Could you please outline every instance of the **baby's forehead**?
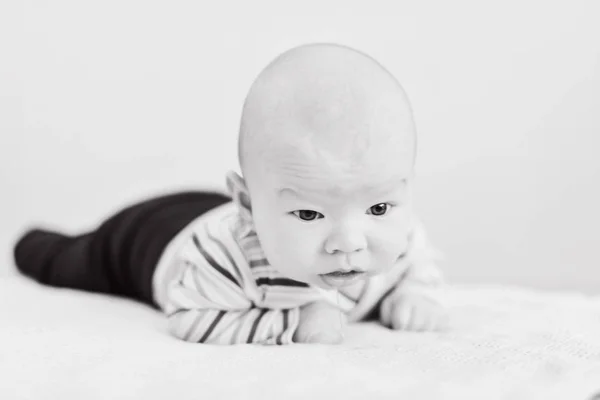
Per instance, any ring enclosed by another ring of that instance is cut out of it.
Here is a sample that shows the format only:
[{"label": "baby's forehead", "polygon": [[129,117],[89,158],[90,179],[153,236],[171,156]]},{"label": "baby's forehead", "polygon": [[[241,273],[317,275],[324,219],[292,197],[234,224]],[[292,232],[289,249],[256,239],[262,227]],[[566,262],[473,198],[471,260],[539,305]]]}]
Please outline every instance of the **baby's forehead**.
[{"label": "baby's forehead", "polygon": [[391,130],[387,130],[361,125],[354,127],[337,129],[333,129],[329,132],[312,132],[308,130],[300,133],[297,129],[284,130],[279,134],[270,138],[267,146],[262,149],[262,160],[280,168],[295,168],[313,170],[322,172],[329,170],[348,171],[352,173],[364,171],[382,172],[388,169],[400,169],[402,164],[413,164],[415,147],[413,137],[410,133],[402,134],[396,134]]},{"label": "baby's forehead", "polygon": [[305,193],[317,195],[338,196],[354,196],[361,195],[366,196],[387,193],[404,187],[412,175],[412,165],[408,163],[396,162],[398,160],[372,157],[364,162],[354,164],[338,160],[323,159],[313,155],[305,155],[305,157],[292,156],[285,158],[266,160],[264,174],[260,174],[264,184],[279,194],[294,195]]}]

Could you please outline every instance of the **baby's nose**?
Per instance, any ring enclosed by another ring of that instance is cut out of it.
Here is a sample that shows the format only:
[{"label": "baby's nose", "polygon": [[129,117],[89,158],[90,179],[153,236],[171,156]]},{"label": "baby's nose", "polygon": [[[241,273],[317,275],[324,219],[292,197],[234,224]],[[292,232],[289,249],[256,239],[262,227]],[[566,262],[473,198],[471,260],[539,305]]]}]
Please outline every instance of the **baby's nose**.
[{"label": "baby's nose", "polygon": [[330,254],[333,254],[338,252],[349,253],[354,253],[366,249],[367,243],[365,235],[358,229],[353,229],[349,227],[344,227],[333,232],[328,238],[325,244],[325,251]]}]

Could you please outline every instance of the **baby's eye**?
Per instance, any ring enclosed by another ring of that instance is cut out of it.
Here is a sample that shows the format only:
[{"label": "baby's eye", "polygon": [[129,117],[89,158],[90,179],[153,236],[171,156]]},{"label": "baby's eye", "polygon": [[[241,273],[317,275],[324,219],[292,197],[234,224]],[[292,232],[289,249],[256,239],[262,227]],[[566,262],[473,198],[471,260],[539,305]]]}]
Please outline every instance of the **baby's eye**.
[{"label": "baby's eye", "polygon": [[301,220],[306,221],[312,221],[317,219],[324,218],[324,217],[321,213],[311,210],[296,210],[298,211],[293,211],[293,214]]},{"label": "baby's eye", "polygon": [[368,213],[377,216],[381,216],[385,214],[389,210],[390,206],[390,204],[386,203],[380,203],[375,205],[374,205],[369,208]]}]

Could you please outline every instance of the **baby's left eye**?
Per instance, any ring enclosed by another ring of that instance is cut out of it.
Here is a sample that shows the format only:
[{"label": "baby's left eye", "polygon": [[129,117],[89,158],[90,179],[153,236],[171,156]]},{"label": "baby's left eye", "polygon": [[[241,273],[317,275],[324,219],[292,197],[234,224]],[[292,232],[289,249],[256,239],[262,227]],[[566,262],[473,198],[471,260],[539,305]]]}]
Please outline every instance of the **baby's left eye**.
[{"label": "baby's left eye", "polygon": [[381,216],[385,214],[386,214],[390,207],[391,206],[387,203],[381,203],[374,205],[369,208],[368,213],[377,216]]}]

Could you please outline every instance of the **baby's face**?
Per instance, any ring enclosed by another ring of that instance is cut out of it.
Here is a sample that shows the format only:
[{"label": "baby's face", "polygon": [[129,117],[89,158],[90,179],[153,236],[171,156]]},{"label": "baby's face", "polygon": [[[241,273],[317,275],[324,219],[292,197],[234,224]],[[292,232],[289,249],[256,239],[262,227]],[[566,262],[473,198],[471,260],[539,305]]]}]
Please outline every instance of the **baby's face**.
[{"label": "baby's face", "polygon": [[329,45],[311,45],[290,50],[272,62],[257,78],[245,101],[240,130],[240,161],[249,192],[254,224],[262,247],[269,262],[282,273],[291,278],[325,288],[340,287],[389,269],[406,250],[411,221],[410,183],[414,159],[415,135],[410,105],[402,88],[381,65],[363,54],[341,46]]},{"label": "baby's face", "polygon": [[266,166],[252,181],[250,186],[253,220],[264,252],[271,264],[288,277],[327,289],[349,285],[356,281],[388,270],[406,250],[411,214],[410,184],[413,163],[398,161],[403,155],[380,146],[367,151],[358,158],[336,155],[313,148],[300,150],[296,147],[289,154],[283,153],[265,162]]}]

